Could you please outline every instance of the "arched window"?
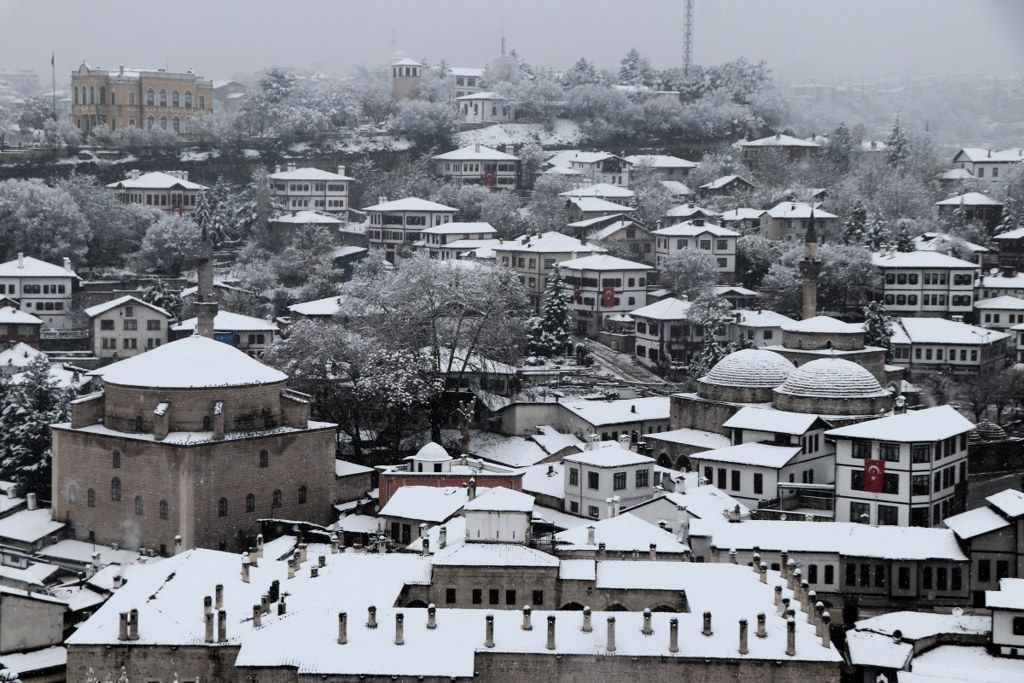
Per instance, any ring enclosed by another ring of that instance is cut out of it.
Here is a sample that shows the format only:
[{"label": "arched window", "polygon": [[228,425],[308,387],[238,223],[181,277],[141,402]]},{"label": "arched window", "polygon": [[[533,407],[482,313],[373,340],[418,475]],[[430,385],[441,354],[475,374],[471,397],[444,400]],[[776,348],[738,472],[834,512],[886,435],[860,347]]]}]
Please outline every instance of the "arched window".
[{"label": "arched window", "polygon": [[146,105],[150,106],[154,106],[154,90],[151,88],[147,89],[146,96]]},{"label": "arched window", "polygon": [[111,482],[111,499],[114,501],[121,501],[121,483],[118,477],[114,477]]},{"label": "arched window", "polygon": [[254,494],[249,493],[246,497],[245,504],[245,511],[250,513],[255,511],[255,498]]},{"label": "arched window", "polygon": [[259,468],[267,468],[269,465],[269,455],[268,451],[264,449],[260,451],[259,456]]},{"label": "arched window", "polygon": [[168,119],[165,115],[160,117],[160,122],[161,128],[166,129],[168,123]]},{"label": "arched window", "polygon": [[159,517],[162,519],[168,519],[168,504],[166,500],[161,500],[159,503]]},{"label": "arched window", "polygon": [[272,503],[272,508],[277,508],[281,507],[282,503],[282,493],[280,490],[276,490],[273,492]]},{"label": "arched window", "polygon": [[193,104],[192,94],[189,90],[184,93],[184,102],[185,108],[191,109]]},{"label": "arched window", "polygon": [[87,503],[88,507],[95,507],[96,496],[94,489],[91,488],[87,490]]},{"label": "arched window", "polygon": [[106,87],[101,85],[99,89],[99,102],[102,106],[106,104]]},{"label": "arched window", "polygon": [[172,120],[172,127],[175,132],[178,133],[180,132],[180,120],[178,116],[174,116]]},{"label": "arched window", "polygon": [[304,485],[299,487],[297,495],[299,505],[306,503],[307,497],[307,487]]},{"label": "arched window", "polygon": [[147,126],[148,130],[153,128],[155,124],[155,120],[154,116],[148,116],[147,121]]},{"label": "arched window", "polygon": [[173,89],[171,99],[172,107],[180,107],[179,91]]},{"label": "arched window", "polygon": [[89,94],[90,104],[95,104],[95,86],[90,86],[89,90]]},{"label": "arched window", "polygon": [[228,513],[228,502],[226,498],[221,498],[218,502],[218,517],[226,517]]},{"label": "arched window", "polygon": [[134,509],[136,515],[143,515],[144,507],[143,502],[143,498],[137,495],[134,499]]},{"label": "arched window", "polygon": [[74,484],[70,484],[68,488],[68,503],[73,504],[77,502],[77,488]]},{"label": "arched window", "polygon": [[164,88],[159,91],[159,105],[163,107],[167,107],[167,92]]},{"label": "arched window", "polygon": [[121,468],[121,454],[119,450],[114,450],[112,454],[112,468]]}]

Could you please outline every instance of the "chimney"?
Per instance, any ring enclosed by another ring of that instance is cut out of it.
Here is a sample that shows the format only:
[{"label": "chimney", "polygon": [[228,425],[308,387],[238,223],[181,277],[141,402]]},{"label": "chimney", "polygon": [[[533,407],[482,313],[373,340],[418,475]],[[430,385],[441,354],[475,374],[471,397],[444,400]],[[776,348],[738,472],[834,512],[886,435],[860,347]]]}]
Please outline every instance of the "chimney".
[{"label": "chimney", "polygon": [[395,618],[395,639],[394,641],[396,645],[404,645],[404,615],[401,613],[396,613]]},{"label": "chimney", "polygon": [[651,561],[657,561],[657,545],[652,543],[649,547],[649,555]]},{"label": "chimney", "polygon": [[224,588],[222,584],[216,584],[215,589],[214,608],[219,610],[223,609],[223,594]]},{"label": "chimney", "polygon": [[268,597],[271,602],[275,602],[281,599],[280,584],[279,580],[275,579],[275,580],[271,582],[270,587],[268,591]]},{"label": "chimney", "polygon": [[31,492],[26,495],[26,510],[37,510],[37,494]]},{"label": "chimney", "polygon": [[781,600],[780,612],[780,616],[785,616],[790,611],[789,607],[791,600],[789,597],[783,597]]},{"label": "chimney", "polygon": [[547,639],[546,648],[549,650],[556,650],[555,631],[556,617],[553,615],[547,616]]},{"label": "chimney", "polygon": [[584,446],[584,450],[593,450],[596,446],[599,441],[600,441],[600,437],[595,433],[587,434],[586,441]]},{"label": "chimney", "polygon": [[679,623],[677,618],[671,618],[669,622],[669,652],[675,653],[679,651],[678,640],[678,627]]},{"label": "chimney", "polygon": [[467,501],[471,501],[475,499],[476,495],[476,482],[475,477],[471,477],[468,484],[467,489]]},{"label": "chimney", "polygon": [[300,543],[298,547],[299,551],[299,563],[303,563],[307,561],[307,545],[304,543]]},{"label": "chimney", "polygon": [[645,635],[650,635],[653,633],[652,624],[652,617],[650,608],[645,608],[643,612],[643,620],[642,633]]},{"label": "chimney", "polygon": [[440,528],[439,533],[438,548],[443,550],[446,546],[447,536],[447,531],[446,526],[442,525]]},{"label": "chimney", "polygon": [[337,640],[339,644],[347,644],[347,612],[338,612],[338,636]]},{"label": "chimney", "polygon": [[338,165],[337,168],[337,174],[341,176],[345,176],[346,172],[346,166],[344,165]]},{"label": "chimney", "polygon": [[485,647],[492,648],[495,646],[494,639],[494,617],[491,613],[485,616]]},{"label": "chimney", "polygon": [[527,631],[532,631],[532,624],[531,615],[532,611],[530,605],[525,605],[522,609],[522,630]]},{"label": "chimney", "polygon": [[65,270],[72,270],[71,258],[65,256],[64,258],[63,256],[63,266]]},{"label": "chimney", "polygon": [[113,586],[116,590],[124,584],[123,577],[119,574],[114,576],[113,582]]},{"label": "chimney", "polygon": [[24,254],[20,252],[18,253],[17,262],[17,267],[20,268],[24,268]]},{"label": "chimney", "polygon": [[287,610],[286,603],[284,596],[281,596],[280,600],[278,604],[277,614],[280,616],[285,615]]},{"label": "chimney", "polygon": [[377,629],[376,610],[375,606],[369,606],[368,609],[368,619],[366,625],[367,628],[372,629]]},{"label": "chimney", "polygon": [[119,612],[119,622],[118,639],[121,641],[127,641],[129,632],[129,612]]},{"label": "chimney", "polygon": [[261,612],[269,614],[270,599],[268,593],[263,593],[260,598]]},{"label": "chimney", "polygon": [[589,606],[585,606],[583,610],[583,620],[581,628],[582,632],[589,633],[593,631],[592,622],[592,614],[591,610]]},{"label": "chimney", "polygon": [[774,603],[776,607],[780,607],[782,603],[782,590],[783,590],[781,585],[776,585],[774,588],[774,593],[775,597],[774,599]]},{"label": "chimney", "polygon": [[437,625],[436,618],[436,607],[434,604],[430,604],[427,609],[427,621],[426,628],[432,630],[436,629]]},{"label": "chimney", "polygon": [[615,617],[610,615],[607,619],[607,629],[606,650],[613,653],[616,649],[615,638]]},{"label": "chimney", "polygon": [[742,656],[748,653],[748,623],[746,619],[739,619],[739,652]]},{"label": "chimney", "polygon": [[429,555],[429,538],[425,536],[423,537],[422,550],[421,554],[424,558]]},{"label": "chimney", "polygon": [[479,142],[475,142],[477,143],[474,143],[474,153],[480,154],[480,146]]},{"label": "chimney", "polygon": [[705,611],[703,614],[703,624],[702,635],[709,637],[713,634],[712,625],[712,615],[710,611]]},{"label": "chimney", "polygon": [[737,553],[736,549],[732,549],[729,551],[730,563],[734,564],[738,564],[737,555]]},{"label": "chimney", "polygon": [[787,637],[786,654],[791,657],[796,655],[796,645],[795,622],[791,619],[786,621]]},{"label": "chimney", "polygon": [[261,608],[259,604],[254,604],[252,607],[252,622],[253,628],[261,628]]},{"label": "chimney", "polygon": [[765,613],[759,613],[757,616],[757,629],[756,636],[763,639],[767,637],[766,628],[766,617]]},{"label": "chimney", "polygon": [[780,553],[780,573],[783,578],[787,578],[790,567],[789,568],[788,550],[782,550]]},{"label": "chimney", "polygon": [[204,606],[204,615],[213,614],[213,598],[210,596],[204,596],[203,604]]},{"label": "chimney", "polygon": [[280,173],[281,171],[281,165],[279,164],[275,164],[274,169],[274,173]]},{"label": "chimney", "polygon": [[595,545],[595,534],[596,528],[592,525],[587,526],[587,545]]},{"label": "chimney", "polygon": [[758,565],[760,582],[767,584],[767,574],[768,566],[766,562],[762,562]]},{"label": "chimney", "polygon": [[241,570],[241,576],[244,583],[250,583],[250,562],[248,553],[243,553],[242,559]]},{"label": "chimney", "polygon": [[318,569],[318,567],[314,566],[310,568],[310,578],[317,578],[319,574]]},{"label": "chimney", "polygon": [[325,567],[326,563],[326,557],[323,555],[319,555],[318,558],[317,563],[318,567],[322,568]]},{"label": "chimney", "polygon": [[225,610],[222,609],[217,612],[217,634],[218,642],[227,642],[227,616]]},{"label": "chimney", "polygon": [[598,548],[597,559],[601,560],[605,560],[606,547],[605,543],[599,543]]},{"label": "chimney", "polygon": [[830,625],[831,617],[829,612],[826,611],[821,614],[822,632],[822,646],[829,650],[831,645],[830,636]]}]

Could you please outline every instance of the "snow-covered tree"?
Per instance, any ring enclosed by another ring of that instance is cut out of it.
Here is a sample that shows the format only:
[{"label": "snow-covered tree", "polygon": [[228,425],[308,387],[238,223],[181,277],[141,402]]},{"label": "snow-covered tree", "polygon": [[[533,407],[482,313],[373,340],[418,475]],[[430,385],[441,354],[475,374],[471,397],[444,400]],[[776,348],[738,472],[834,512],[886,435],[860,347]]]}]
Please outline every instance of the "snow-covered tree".
[{"label": "snow-covered tree", "polygon": [[844,224],[844,229],[841,238],[842,244],[855,245],[859,245],[865,243],[865,238],[867,215],[867,211],[862,202],[857,201],[851,210]]},{"label": "snow-covered tree", "polygon": [[911,252],[915,250],[913,239],[910,233],[907,219],[899,219],[896,223],[893,233],[892,246],[897,252]]},{"label": "snow-covered tree", "polygon": [[757,291],[772,265],[777,262],[784,251],[784,245],[778,241],[769,239],[760,235],[744,235],[737,240],[736,257],[736,271],[740,285]]},{"label": "snow-covered tree", "polygon": [[50,187],[39,178],[0,181],[0,251],[6,260],[21,252],[46,260],[59,263],[64,256],[83,259],[87,256],[91,237],[91,227],[75,200],[67,191],[59,187]]},{"label": "snow-covered tree", "polygon": [[546,357],[561,356],[571,353],[575,345],[573,334],[572,319],[570,307],[571,293],[568,285],[563,278],[560,268],[556,266],[546,280],[545,294],[541,309],[541,316],[533,320],[531,328],[528,349],[530,354]]},{"label": "snow-covered tree", "polygon": [[887,161],[890,166],[894,168],[902,168],[909,158],[911,153],[908,140],[906,133],[901,125],[898,115],[893,124],[886,142],[887,147],[885,151]]},{"label": "snow-covered tree", "polygon": [[876,213],[867,218],[864,230],[864,234],[862,244],[872,251],[877,251],[888,242],[887,232],[885,222],[881,216]]},{"label": "snow-covered tree", "polygon": [[791,316],[799,316],[801,308],[801,293],[802,281],[800,273],[795,267],[774,263],[770,267],[762,281],[759,290],[764,297],[763,302],[766,308]]},{"label": "snow-covered tree", "polygon": [[678,251],[670,255],[662,261],[658,282],[660,286],[670,290],[677,296],[686,296],[693,300],[711,291],[717,283],[718,276],[715,258],[707,251],[693,249]]},{"label": "snow-covered tree", "polygon": [[180,293],[168,287],[166,281],[162,279],[158,279],[151,285],[142,289],[139,294],[139,298],[144,301],[165,310],[169,313],[176,319],[180,320],[183,303]]},{"label": "snow-covered tree", "polygon": [[844,123],[841,123],[830,133],[828,143],[825,147],[824,156],[833,166],[838,172],[845,172],[848,168],[850,164],[853,147],[853,141],[849,130]]},{"label": "snow-covered tree", "polygon": [[58,119],[50,103],[50,101],[42,97],[31,97],[26,99],[21,106],[18,118],[18,124],[24,129],[43,130],[46,122]]},{"label": "snow-covered tree", "polygon": [[190,263],[201,254],[204,247],[200,227],[189,218],[174,214],[166,214],[158,219],[146,232],[138,255],[141,266],[146,269],[171,275],[178,275]]},{"label": "snow-covered tree", "polygon": [[562,80],[563,84],[568,88],[574,88],[585,85],[592,85],[600,83],[600,77],[596,69],[592,63],[585,58],[582,57],[563,73]]},{"label": "snow-covered tree", "polygon": [[398,103],[396,112],[388,124],[388,130],[393,135],[406,138],[418,149],[427,150],[434,148],[448,148],[452,146],[454,135],[458,129],[457,113],[449,102],[431,102],[420,100],[404,100]]},{"label": "snow-covered tree", "polygon": [[892,359],[893,347],[892,343],[893,327],[891,320],[879,302],[873,301],[863,309],[864,319],[864,341],[866,345],[873,346],[885,349],[885,361],[889,363]]},{"label": "snow-covered tree", "polygon": [[652,87],[657,83],[657,75],[649,60],[640,54],[635,47],[630,49],[620,63],[619,80],[621,84]]}]

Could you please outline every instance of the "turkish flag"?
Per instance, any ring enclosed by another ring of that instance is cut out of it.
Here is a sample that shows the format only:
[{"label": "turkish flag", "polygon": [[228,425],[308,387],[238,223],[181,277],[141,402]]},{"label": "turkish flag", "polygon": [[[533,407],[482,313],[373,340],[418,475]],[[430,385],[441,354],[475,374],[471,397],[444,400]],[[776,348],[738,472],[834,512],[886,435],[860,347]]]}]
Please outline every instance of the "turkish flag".
[{"label": "turkish flag", "polygon": [[615,304],[615,293],[613,287],[605,287],[602,291],[602,305],[607,308],[613,307]]},{"label": "turkish flag", "polygon": [[573,298],[578,304],[582,299],[582,292],[580,286],[575,286],[573,293]]},{"label": "turkish flag", "polygon": [[484,182],[485,186],[495,186],[496,182],[495,172],[491,170],[486,170],[484,178]]},{"label": "turkish flag", "polygon": [[874,459],[866,459],[864,465],[864,490],[868,492],[879,493],[883,492],[883,486],[885,470],[885,461]]}]

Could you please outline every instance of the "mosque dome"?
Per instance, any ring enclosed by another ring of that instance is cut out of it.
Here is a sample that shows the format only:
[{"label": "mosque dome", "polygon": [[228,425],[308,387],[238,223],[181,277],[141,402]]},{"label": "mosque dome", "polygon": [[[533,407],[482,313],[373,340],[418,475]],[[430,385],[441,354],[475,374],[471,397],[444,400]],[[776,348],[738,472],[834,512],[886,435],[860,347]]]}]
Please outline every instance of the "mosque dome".
[{"label": "mosque dome", "polygon": [[439,462],[452,460],[452,458],[443,447],[435,442],[431,441],[426,444],[418,450],[416,454],[413,458],[417,460]]},{"label": "mosque dome", "polygon": [[783,383],[796,366],[778,353],[762,349],[743,349],[725,356],[699,381],[703,383],[723,386],[761,388],[774,388]]},{"label": "mosque dome", "polygon": [[883,389],[875,377],[865,368],[853,362],[839,358],[820,358],[797,367],[775,391],[781,393],[796,396],[837,399],[849,399],[872,398],[889,396],[889,392]]}]

